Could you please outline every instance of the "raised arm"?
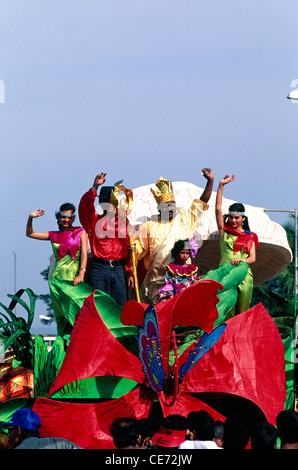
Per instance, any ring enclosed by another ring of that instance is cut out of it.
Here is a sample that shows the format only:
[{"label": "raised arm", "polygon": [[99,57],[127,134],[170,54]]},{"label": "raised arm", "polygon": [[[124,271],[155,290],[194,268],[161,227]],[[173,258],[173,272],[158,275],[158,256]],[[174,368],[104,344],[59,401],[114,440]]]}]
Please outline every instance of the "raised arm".
[{"label": "raised arm", "polygon": [[212,193],[214,178],[214,176],[211,169],[209,168],[203,168],[202,171],[203,175],[207,180],[206,186],[200,198],[202,202],[208,203]]},{"label": "raised arm", "polygon": [[47,232],[35,232],[33,229],[33,218],[37,218],[43,216],[46,210],[42,210],[38,209],[37,211],[34,211],[30,213],[27,221],[26,230],[26,236],[32,238],[42,240],[49,240],[49,233]]},{"label": "raised arm", "polygon": [[106,173],[103,172],[97,175],[96,176],[94,180],[93,185],[91,189],[91,191],[97,191],[99,186],[101,186],[106,180]]},{"label": "raised arm", "polygon": [[94,202],[97,196],[97,191],[99,186],[103,184],[105,180],[106,173],[101,173],[95,176],[92,187],[82,196],[78,208],[79,218],[82,225],[87,232],[93,227],[94,220],[97,216],[94,205]]},{"label": "raised arm", "polygon": [[217,225],[220,239],[223,235],[224,231],[224,224],[222,211],[223,189],[224,185],[236,179],[236,178],[233,174],[230,178],[230,176],[226,174],[224,178],[220,180],[218,188],[216,197],[215,212]]}]

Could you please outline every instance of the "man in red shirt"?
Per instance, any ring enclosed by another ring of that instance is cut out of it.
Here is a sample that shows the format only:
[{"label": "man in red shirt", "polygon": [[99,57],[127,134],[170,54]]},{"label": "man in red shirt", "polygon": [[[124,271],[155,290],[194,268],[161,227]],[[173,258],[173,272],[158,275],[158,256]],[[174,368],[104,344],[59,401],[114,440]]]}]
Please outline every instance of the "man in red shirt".
[{"label": "man in red shirt", "polygon": [[[121,307],[128,299],[128,288],[133,289],[133,282],[130,251],[130,241],[127,230],[127,221],[125,217],[120,215],[117,209],[110,202],[110,196],[114,187],[110,186],[102,186],[106,181],[106,173],[100,173],[95,177],[92,188],[82,196],[78,209],[80,221],[88,235],[92,254],[92,259],[88,282],[94,289],[100,290],[110,295]],[[98,186],[102,187],[98,199],[103,210],[103,214],[98,214],[95,209],[94,203],[97,196]]]}]

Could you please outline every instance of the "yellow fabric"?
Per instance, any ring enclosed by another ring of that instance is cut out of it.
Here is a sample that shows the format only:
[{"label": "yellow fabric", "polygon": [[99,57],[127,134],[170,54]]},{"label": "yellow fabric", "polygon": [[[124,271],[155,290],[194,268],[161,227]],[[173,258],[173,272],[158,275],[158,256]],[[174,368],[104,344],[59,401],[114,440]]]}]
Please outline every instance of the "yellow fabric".
[{"label": "yellow fabric", "polygon": [[199,200],[195,200],[189,209],[185,210],[184,209],[178,210],[173,220],[167,222],[156,220],[151,220],[142,225],[134,237],[135,243],[136,259],[138,261],[144,258],[144,264],[147,271],[146,277],[140,289],[140,293],[141,301],[147,303],[158,303],[158,290],[163,287],[165,278],[166,266],[172,259],[170,252],[176,241],[193,237],[195,231],[204,211],[208,209],[208,205]]},{"label": "yellow fabric", "polygon": [[191,276],[198,271],[198,267],[196,266],[191,272],[187,273],[183,273],[178,271],[178,268],[177,268],[173,271],[168,264],[167,268],[170,273],[174,276],[189,277]]}]

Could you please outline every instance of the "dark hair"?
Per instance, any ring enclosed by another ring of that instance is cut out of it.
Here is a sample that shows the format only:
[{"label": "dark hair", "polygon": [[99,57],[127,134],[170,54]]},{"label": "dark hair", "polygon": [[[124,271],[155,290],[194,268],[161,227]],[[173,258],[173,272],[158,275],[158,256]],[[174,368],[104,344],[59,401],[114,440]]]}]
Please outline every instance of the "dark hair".
[{"label": "dark hair", "polygon": [[224,442],[223,447],[226,449],[245,449],[245,448],[249,442],[251,435],[251,427],[249,420],[245,417],[240,414],[236,414],[231,416],[228,416],[224,424]]},{"label": "dark hair", "polygon": [[276,422],[277,427],[282,445],[286,443],[290,443],[289,444],[298,442],[298,413],[294,410],[288,409],[282,411],[277,415]]},{"label": "dark hair", "polygon": [[176,259],[177,259],[178,255],[179,254],[181,250],[186,249],[190,250],[189,239],[184,239],[186,240],[180,240],[176,241],[171,251],[172,256]]},{"label": "dark hair", "polygon": [[104,202],[110,202],[111,192],[116,188],[113,186],[101,186],[100,192],[98,196],[99,202],[99,203]]},{"label": "dark hair", "polygon": [[218,439],[221,437],[223,437],[224,431],[224,423],[222,421],[218,420],[217,419],[214,423],[214,436],[217,440]]},{"label": "dark hair", "polygon": [[28,429],[21,428],[21,429],[23,440],[30,437],[35,437],[40,438],[41,436],[39,431],[37,430],[26,430]]},{"label": "dark hair", "polygon": [[59,230],[62,230],[62,227],[60,223],[60,212],[69,211],[71,210],[73,213],[74,215],[76,210],[76,209],[74,205],[71,203],[66,202],[60,206],[59,211],[55,213]]},{"label": "dark hair", "polygon": [[278,433],[277,428],[270,423],[266,421],[262,422],[256,424],[252,437],[251,444],[253,449],[274,449],[277,441]]},{"label": "dark hair", "polygon": [[118,448],[125,448],[131,446],[136,446],[137,444],[138,438],[142,435],[143,431],[143,426],[141,426],[136,418],[127,417],[123,417],[115,420],[110,427],[110,432],[112,436],[114,444]]},{"label": "dark hair", "polygon": [[176,414],[172,414],[163,419],[162,423],[162,426],[168,429],[175,430],[187,430],[189,427],[189,422],[188,418],[187,418],[182,415]]},{"label": "dark hair", "polygon": [[193,411],[188,414],[188,419],[190,423],[190,430],[196,432],[196,440],[212,440],[215,436],[215,423],[212,417],[207,411],[203,410]]},{"label": "dark hair", "polygon": [[[245,213],[245,208],[243,204],[239,203],[234,203],[229,207],[229,211],[236,212],[241,212]],[[247,216],[245,216],[245,218],[243,222],[243,229],[246,230],[250,230]],[[227,214],[226,213],[223,217],[225,223],[228,219],[229,215]]]},{"label": "dark hair", "polygon": [[140,418],[138,421],[141,426],[144,426],[145,431],[150,433],[148,434],[151,438],[155,433],[159,432],[161,425],[159,421],[155,418],[151,418],[147,417],[149,418]]}]

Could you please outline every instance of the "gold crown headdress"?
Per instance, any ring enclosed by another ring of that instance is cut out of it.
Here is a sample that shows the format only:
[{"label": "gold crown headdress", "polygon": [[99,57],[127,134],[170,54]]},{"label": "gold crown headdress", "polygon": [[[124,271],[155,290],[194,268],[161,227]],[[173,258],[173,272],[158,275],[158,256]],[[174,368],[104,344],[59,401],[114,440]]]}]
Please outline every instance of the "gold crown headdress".
[{"label": "gold crown headdress", "polygon": [[157,190],[155,191],[151,188],[150,188],[153,195],[158,205],[165,202],[175,201],[175,198],[173,190],[172,184],[173,183],[162,177],[160,177],[158,181],[156,183]]},{"label": "gold crown headdress", "polygon": [[[128,215],[131,213],[132,209],[133,197],[133,193],[131,189],[129,189],[122,185],[123,180],[116,182],[110,196],[110,201],[113,206],[121,210],[124,210],[127,214]],[[119,197],[119,192],[123,192],[125,196],[125,199]]]}]

